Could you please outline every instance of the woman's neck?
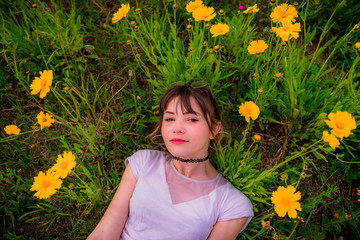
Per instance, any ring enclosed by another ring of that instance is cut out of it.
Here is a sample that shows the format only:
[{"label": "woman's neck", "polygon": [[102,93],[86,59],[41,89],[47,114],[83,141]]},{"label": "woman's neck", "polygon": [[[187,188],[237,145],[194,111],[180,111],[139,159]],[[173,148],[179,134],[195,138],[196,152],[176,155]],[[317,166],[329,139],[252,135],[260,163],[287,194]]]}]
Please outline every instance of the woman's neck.
[{"label": "woman's neck", "polygon": [[172,160],[174,166],[179,173],[187,177],[197,180],[208,180],[212,179],[216,177],[218,173],[214,167],[212,165],[209,160],[197,163],[189,163],[183,162],[173,159]]}]

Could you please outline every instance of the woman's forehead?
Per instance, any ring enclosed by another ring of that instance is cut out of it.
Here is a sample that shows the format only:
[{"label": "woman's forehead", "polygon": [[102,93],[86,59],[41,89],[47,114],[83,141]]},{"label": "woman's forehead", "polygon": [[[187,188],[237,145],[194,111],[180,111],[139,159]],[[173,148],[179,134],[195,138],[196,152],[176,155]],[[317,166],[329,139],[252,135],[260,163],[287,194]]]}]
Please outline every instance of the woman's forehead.
[{"label": "woman's forehead", "polygon": [[179,110],[184,114],[185,113],[190,113],[201,114],[201,109],[194,97],[190,96],[189,99],[183,99],[178,96],[173,98],[169,101],[165,110],[165,112],[172,112],[177,114]]}]

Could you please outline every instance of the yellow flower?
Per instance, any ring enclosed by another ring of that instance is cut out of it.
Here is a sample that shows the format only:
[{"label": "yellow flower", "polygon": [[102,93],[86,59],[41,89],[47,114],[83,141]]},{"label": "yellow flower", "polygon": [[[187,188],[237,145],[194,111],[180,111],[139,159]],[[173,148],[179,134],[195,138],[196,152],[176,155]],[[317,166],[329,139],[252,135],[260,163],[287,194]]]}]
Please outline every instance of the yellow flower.
[{"label": "yellow flower", "polygon": [[351,116],[351,114],[347,112],[338,111],[335,113],[330,113],[327,117],[331,120],[324,120],[329,127],[332,128],[331,133],[342,140],[344,136],[345,137],[348,137],[351,133],[352,130],[356,129],[356,123],[355,119]]},{"label": "yellow flower", "polygon": [[257,8],[257,4],[253,5],[255,6],[249,7],[243,12],[246,13],[255,13],[259,11],[259,8]]},{"label": "yellow flower", "polygon": [[36,178],[35,176],[34,178],[34,182],[30,190],[33,191],[37,191],[34,196],[41,199],[50,197],[51,195],[55,194],[57,190],[61,187],[62,181],[62,180],[55,176],[54,173],[49,170],[45,175],[41,170]]},{"label": "yellow flower", "polygon": [[123,18],[126,17],[128,12],[129,12],[130,8],[129,4],[125,5],[126,4],[121,4],[121,8],[119,8],[119,10],[114,14],[112,19],[112,23],[115,23],[119,21]]},{"label": "yellow flower", "polygon": [[48,114],[49,113],[44,114],[41,110],[40,112],[37,116],[38,122],[40,125],[42,130],[43,127],[50,127],[55,121],[55,119],[53,119],[53,116]]},{"label": "yellow flower", "polygon": [[294,17],[295,18],[299,17],[298,16],[296,9],[291,5],[284,3],[279,6],[275,7],[273,11],[270,16],[272,20],[274,23],[281,22],[284,20],[286,20],[295,21]]},{"label": "yellow flower", "polygon": [[301,197],[301,193],[299,192],[294,193],[296,191],[295,187],[291,186],[289,186],[286,188],[282,186],[279,186],[277,190],[272,193],[271,201],[275,206],[275,211],[280,217],[284,217],[287,213],[290,218],[296,218],[297,216],[297,212],[296,210],[300,211],[302,210],[299,202],[298,201]]},{"label": "yellow flower", "polygon": [[59,177],[64,179],[67,175],[71,173],[71,171],[75,166],[76,164],[75,159],[75,155],[70,151],[69,153],[65,152],[64,151],[63,156],[59,155],[58,156],[56,164],[50,169],[51,171],[55,172],[55,175]]},{"label": "yellow flower", "polygon": [[268,47],[268,46],[265,42],[264,40],[258,40],[250,42],[250,44],[247,49],[250,54],[256,54],[263,53]]},{"label": "yellow flower", "polygon": [[200,21],[204,20],[205,21],[209,21],[215,17],[216,15],[215,11],[213,7],[208,7],[204,6],[204,7],[197,8],[192,14],[195,21]]},{"label": "yellow flower", "polygon": [[214,35],[211,37],[218,37],[216,36],[227,34],[225,33],[229,32],[229,26],[226,24],[219,23],[215,25],[212,25],[210,29],[210,33]]},{"label": "yellow flower", "polygon": [[282,23],[283,27],[275,28],[277,27],[272,27],[272,31],[276,33],[276,35],[280,37],[283,41],[287,41],[292,38],[298,39],[299,35],[300,30],[301,32],[300,23],[298,23],[292,24],[291,20],[286,19],[288,20],[283,20]]},{"label": "yellow flower", "polygon": [[258,93],[263,93],[263,89],[258,89]]},{"label": "yellow flower", "polygon": [[257,134],[256,135],[255,133],[254,138],[256,141],[260,141],[261,140],[261,136]]},{"label": "yellow flower", "polygon": [[340,145],[340,143],[338,139],[332,134],[328,134],[330,133],[328,131],[324,131],[322,137],[325,142],[329,143],[330,147],[332,147],[334,149]]},{"label": "yellow flower", "polygon": [[195,10],[204,6],[203,3],[203,1],[199,0],[194,0],[196,1],[189,2],[186,6],[186,8],[187,12],[191,13],[195,11]]},{"label": "yellow flower", "polygon": [[251,120],[256,120],[258,117],[260,113],[259,107],[252,101],[246,101],[244,104],[243,102],[239,108],[239,114],[241,114],[241,116],[244,116],[246,121],[248,122],[250,121],[250,117],[253,119]]},{"label": "yellow flower", "polygon": [[5,131],[8,135],[13,134],[17,135],[19,134],[21,130],[15,125],[7,125],[4,129]]},{"label": "yellow flower", "polygon": [[357,50],[358,49],[360,48],[360,42],[356,42],[354,46]]},{"label": "yellow flower", "polygon": [[40,98],[44,98],[50,90],[50,86],[52,85],[53,77],[53,71],[51,70],[45,70],[41,72],[40,73],[40,79],[39,77],[35,77],[30,87],[31,91],[31,94],[34,95],[38,94],[40,91]]}]

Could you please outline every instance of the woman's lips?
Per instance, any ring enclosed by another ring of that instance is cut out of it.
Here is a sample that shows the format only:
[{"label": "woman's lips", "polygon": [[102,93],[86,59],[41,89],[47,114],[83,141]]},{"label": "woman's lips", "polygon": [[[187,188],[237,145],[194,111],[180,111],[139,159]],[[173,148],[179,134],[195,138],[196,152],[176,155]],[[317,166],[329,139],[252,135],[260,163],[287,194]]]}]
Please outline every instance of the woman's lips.
[{"label": "woman's lips", "polygon": [[175,139],[171,139],[170,142],[174,144],[180,144],[188,142],[188,141],[181,139],[173,138]]}]

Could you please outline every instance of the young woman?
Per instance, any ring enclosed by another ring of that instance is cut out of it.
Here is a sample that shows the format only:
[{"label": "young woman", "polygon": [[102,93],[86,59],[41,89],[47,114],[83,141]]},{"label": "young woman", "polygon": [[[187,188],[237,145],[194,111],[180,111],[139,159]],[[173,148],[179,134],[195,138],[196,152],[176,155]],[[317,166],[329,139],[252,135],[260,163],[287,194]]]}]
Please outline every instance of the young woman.
[{"label": "young woman", "polygon": [[133,239],[137,240],[158,239],[180,240],[203,239],[220,240],[234,239],[246,227],[253,215],[252,205],[248,198],[228,182],[212,165],[209,160],[209,144],[217,135],[221,128],[220,114],[215,100],[211,93],[204,87],[194,88],[189,85],[174,86],[166,92],[160,102],[159,109],[161,134],[168,152],[164,152],[153,150],[140,150],[125,160],[126,169],[123,174],[121,182],[115,195],[103,217],[88,239],[120,239],[124,240]]}]

